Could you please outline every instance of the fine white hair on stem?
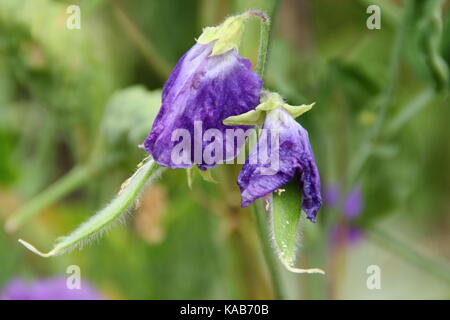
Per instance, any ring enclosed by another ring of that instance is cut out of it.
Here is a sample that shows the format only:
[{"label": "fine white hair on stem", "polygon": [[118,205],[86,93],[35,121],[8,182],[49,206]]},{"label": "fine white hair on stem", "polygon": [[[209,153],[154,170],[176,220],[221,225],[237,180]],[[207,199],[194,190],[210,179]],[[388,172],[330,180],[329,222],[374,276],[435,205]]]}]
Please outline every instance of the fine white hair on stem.
[{"label": "fine white hair on stem", "polygon": [[69,235],[58,239],[53,249],[47,253],[43,253],[27,242],[23,240],[19,239],[20,243],[33,252],[43,257],[49,257],[59,255],[77,248],[82,248],[92,242],[97,240],[112,227],[118,224],[124,224],[126,220],[126,216],[131,213],[137,199],[139,199],[144,189],[155,180],[159,176],[163,169],[150,159],[145,159],[143,165],[139,167],[129,179],[122,185],[121,189],[117,195],[111,202],[85,222],[83,223]]},{"label": "fine white hair on stem", "polygon": [[294,252],[291,258],[287,259],[283,252],[281,248],[279,248],[275,233],[274,220],[273,197],[266,197],[265,200],[268,204],[266,207],[266,212],[268,217],[269,227],[269,236],[271,240],[271,245],[275,251],[279,259],[282,264],[288,271],[299,274],[303,273],[314,274],[314,273],[325,274],[324,270],[317,268],[309,268],[307,269],[294,267],[297,255],[302,244],[301,239],[301,235],[303,227],[305,220],[305,214],[300,214],[300,218],[296,230],[295,237],[295,241]]}]

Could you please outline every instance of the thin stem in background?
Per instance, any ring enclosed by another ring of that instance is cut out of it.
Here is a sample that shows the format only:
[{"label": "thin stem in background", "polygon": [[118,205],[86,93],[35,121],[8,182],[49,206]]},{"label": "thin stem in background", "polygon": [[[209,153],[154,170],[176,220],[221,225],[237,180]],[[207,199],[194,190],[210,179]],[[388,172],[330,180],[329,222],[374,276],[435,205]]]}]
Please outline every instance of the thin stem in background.
[{"label": "thin stem in background", "polygon": [[5,224],[5,230],[8,232],[15,232],[20,228],[28,221],[41,212],[41,211],[81,186],[98,173],[98,169],[105,168],[100,166],[94,167],[85,165],[81,165],[74,168],[64,176],[28,202],[8,219]]},{"label": "thin stem in background", "polygon": [[113,155],[106,156],[104,141],[102,130],[100,130],[95,143],[93,151],[91,153],[90,160],[86,163],[77,165],[62,177],[58,180],[39,193],[30,200],[7,220],[4,227],[7,232],[15,232],[37,215],[50,206],[85,184],[91,179],[102,174],[117,163],[120,157]]},{"label": "thin stem in background", "polygon": [[395,40],[391,54],[388,82],[380,96],[377,102],[376,107],[378,114],[374,124],[363,140],[350,166],[348,181],[348,185],[351,186],[355,184],[363,173],[365,167],[372,155],[376,142],[379,137],[385,121],[388,107],[391,105],[392,100],[395,89],[398,83],[399,71],[409,24],[412,15],[413,5],[412,1],[406,1],[405,7],[403,11],[402,20],[396,35]]},{"label": "thin stem in background", "polygon": [[159,77],[162,81],[166,81],[171,71],[171,67],[168,64],[160,55],[155,47],[146,38],[133,21],[129,18],[124,10],[117,2],[113,2],[114,7],[114,11],[119,22],[129,37],[132,42],[140,51],[144,57],[151,69],[154,70]]},{"label": "thin stem in background", "polygon": [[400,112],[387,124],[385,134],[388,138],[393,136],[402,129],[405,124],[406,124],[415,116],[430,104],[434,96],[434,90],[431,88],[425,88],[411,99],[406,105],[402,107]]},{"label": "thin stem in background", "polygon": [[[406,0],[402,18],[395,40],[391,56],[388,83],[379,98],[376,105],[378,112],[377,118],[374,125],[368,133],[366,137],[362,142],[360,148],[352,162],[348,182],[349,187],[355,185],[364,173],[364,169],[373,154],[373,150],[380,136],[385,123],[388,108],[391,104],[395,89],[398,84],[399,73],[401,60],[409,25],[413,17],[412,12],[414,5],[412,0]],[[368,234],[370,239],[381,245],[386,249],[397,255],[404,260],[433,275],[450,283],[450,275],[447,268],[433,259],[424,256],[418,252],[411,248],[410,244],[405,243],[386,232],[374,226],[367,227],[361,226]],[[391,136],[397,132],[410,119],[430,102],[433,97],[433,90],[427,88],[420,93],[405,107],[401,113],[388,124],[386,130],[387,136]]]},{"label": "thin stem in background", "polygon": [[374,226],[370,226],[366,230],[369,239],[372,240],[397,256],[434,276],[450,284],[450,276],[449,267],[443,264],[439,263],[433,259],[425,256],[412,248],[410,244],[404,243],[381,229]]}]

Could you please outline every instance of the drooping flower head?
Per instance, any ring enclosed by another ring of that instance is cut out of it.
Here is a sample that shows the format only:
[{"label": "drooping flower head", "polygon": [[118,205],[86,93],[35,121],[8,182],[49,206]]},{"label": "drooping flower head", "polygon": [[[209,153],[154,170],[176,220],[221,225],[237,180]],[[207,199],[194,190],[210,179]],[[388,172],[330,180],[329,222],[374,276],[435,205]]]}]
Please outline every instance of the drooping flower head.
[{"label": "drooping flower head", "polygon": [[[203,158],[203,152],[208,142],[202,139],[202,133],[209,129],[216,129],[223,134],[228,127],[221,122],[227,117],[244,113],[255,108],[258,104],[263,80],[253,71],[251,61],[240,56],[237,50],[243,31],[244,22],[248,17],[248,13],[228,18],[221,26],[205,28],[195,45],[179,60],[163,88],[161,109],[154,122],[150,133],[144,143],[145,150],[150,153],[158,164],[173,168],[188,168],[196,164],[202,169],[213,167],[218,163],[204,163]],[[177,155],[174,151],[174,147],[181,142],[177,132],[186,133],[192,139],[188,142],[189,152]],[[235,141],[223,141],[224,151],[227,143],[235,145]],[[229,156],[234,158],[240,146],[234,146],[235,152]]]},{"label": "drooping flower head", "polygon": [[51,278],[40,279],[34,282],[27,282],[18,278],[15,278],[9,281],[0,294],[0,300],[99,300],[103,299],[102,297],[92,286],[83,281],[80,289],[69,289],[66,284],[66,279],[62,277],[55,277]]},{"label": "drooping flower head", "polygon": [[[307,131],[293,118],[311,109],[312,105],[304,105],[296,107],[287,105],[277,93],[265,93],[262,99],[262,103],[255,110],[243,115],[227,119],[224,123],[238,123],[250,119],[258,119],[262,112],[266,113],[263,128],[267,132],[276,132],[277,141],[273,140],[268,134],[261,138],[251,152],[238,177],[238,183],[241,193],[241,204],[244,208],[257,199],[265,196],[281,188],[293,179],[297,180],[302,192],[302,208],[309,220],[314,222],[322,201],[320,191],[320,179]],[[251,159],[261,159],[261,153],[271,159],[276,159],[275,171],[270,172],[269,168],[274,168],[274,163],[270,161],[264,163],[260,160],[253,164]],[[276,152],[277,156],[273,157]]]}]

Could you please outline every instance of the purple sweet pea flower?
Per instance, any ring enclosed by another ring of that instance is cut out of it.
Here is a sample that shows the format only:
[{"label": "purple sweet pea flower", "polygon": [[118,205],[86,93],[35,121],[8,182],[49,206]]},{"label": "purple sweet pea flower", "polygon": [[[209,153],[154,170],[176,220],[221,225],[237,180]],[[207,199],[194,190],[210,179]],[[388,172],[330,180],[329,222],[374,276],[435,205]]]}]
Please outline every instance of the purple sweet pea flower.
[{"label": "purple sweet pea flower", "polygon": [[32,283],[26,282],[17,278],[11,280],[4,288],[0,294],[0,300],[99,300],[103,299],[102,297],[92,286],[85,282],[81,283],[81,289],[68,289],[66,285],[66,279],[61,277],[56,277],[54,278],[40,279]]},{"label": "purple sweet pea flower", "polygon": [[[279,147],[275,149],[271,148],[271,143],[264,138],[259,140],[257,145],[251,152],[238,177],[238,184],[240,188],[242,200],[241,207],[246,207],[255,200],[273,192],[282,187],[293,179],[298,179],[303,196],[302,203],[302,208],[310,221],[315,222],[315,219],[322,202],[320,191],[320,179],[309,140],[307,131],[283,108],[279,107],[267,113],[263,128],[269,131],[275,130],[278,134],[279,140]],[[273,174],[262,174],[265,170],[273,165],[273,163],[261,164],[259,160],[257,164],[252,164],[249,159],[258,157],[254,153],[262,153],[271,156],[272,152],[279,152],[278,171]]]},{"label": "purple sweet pea flower", "polygon": [[[225,138],[225,129],[236,128],[248,128],[248,126],[225,126],[222,122],[225,118],[243,113],[253,109],[259,104],[260,93],[262,86],[262,81],[258,75],[252,71],[252,66],[250,60],[242,58],[234,48],[221,54],[211,56],[215,41],[205,44],[197,43],[180,59],[163,88],[162,105],[149,135],[144,142],[144,148],[155,160],[159,165],[175,168],[188,168],[195,164],[202,169],[211,168],[218,163],[208,164],[201,158],[196,157],[195,152],[191,152],[188,160],[181,163],[175,163],[171,157],[173,148],[180,141],[172,141],[172,133],[177,129],[184,129],[193,137],[191,144],[191,150],[195,149],[194,142],[201,145],[200,157],[203,157],[203,151],[208,143],[198,139],[194,133],[194,122],[201,122],[201,133],[211,128],[219,130]],[[240,146],[234,145],[232,159],[236,156]],[[235,145],[235,141],[223,141],[224,150],[227,142]]]}]

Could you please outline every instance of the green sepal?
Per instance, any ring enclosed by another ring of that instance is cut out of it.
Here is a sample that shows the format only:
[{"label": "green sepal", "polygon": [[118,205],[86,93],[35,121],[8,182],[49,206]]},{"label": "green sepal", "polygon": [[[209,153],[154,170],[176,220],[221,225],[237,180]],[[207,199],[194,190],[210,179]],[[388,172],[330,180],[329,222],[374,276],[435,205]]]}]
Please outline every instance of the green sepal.
[{"label": "green sepal", "polygon": [[214,47],[210,56],[213,56],[225,53],[232,49],[238,50],[240,44],[244,29],[245,21],[251,16],[247,13],[229,17],[223,23],[218,26],[214,27],[208,27],[204,28],[202,33],[197,40],[198,43],[203,44],[207,44],[211,42],[215,41]]},{"label": "green sepal", "polygon": [[263,113],[258,110],[251,110],[247,112],[236,116],[232,116],[227,118],[223,120],[223,124],[231,126],[236,125],[254,125],[259,123],[262,122],[263,118]]},{"label": "green sepal", "polygon": [[307,105],[292,106],[284,102],[282,98],[278,93],[270,92],[263,92],[261,98],[261,102],[255,109],[239,115],[229,117],[223,120],[223,124],[228,125],[259,125],[264,121],[265,117],[265,113],[270,111],[276,108],[282,108],[286,110],[291,116],[295,118],[310,110],[314,105],[314,103]]},{"label": "green sepal", "polygon": [[193,166],[186,170],[187,178],[187,182],[190,189],[192,189],[193,181],[196,173],[199,173],[203,180],[207,182],[214,183],[218,183],[214,178],[211,173],[211,170],[201,170],[197,168],[199,167]]}]

